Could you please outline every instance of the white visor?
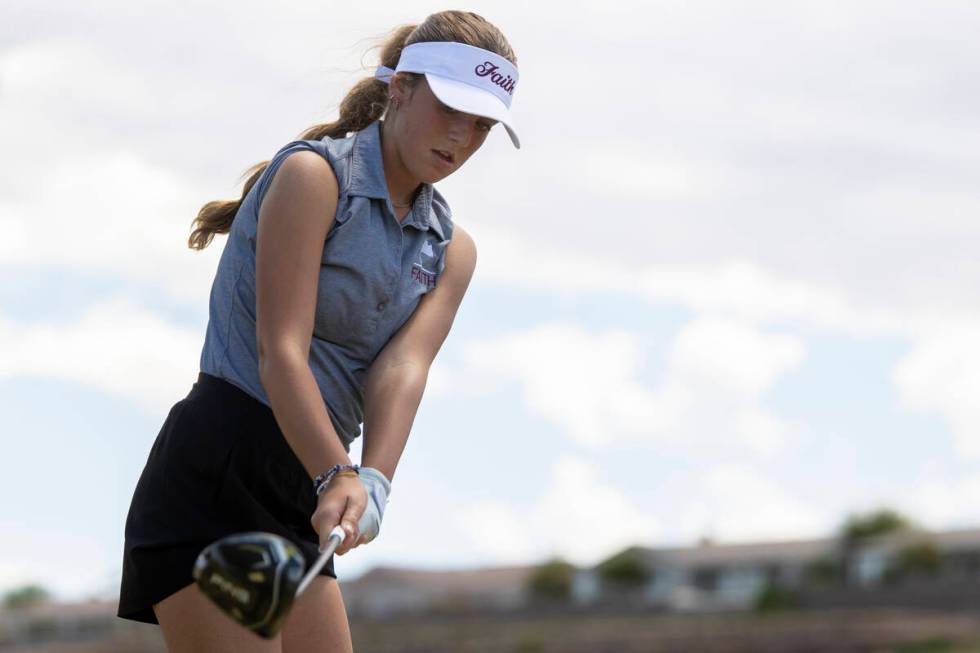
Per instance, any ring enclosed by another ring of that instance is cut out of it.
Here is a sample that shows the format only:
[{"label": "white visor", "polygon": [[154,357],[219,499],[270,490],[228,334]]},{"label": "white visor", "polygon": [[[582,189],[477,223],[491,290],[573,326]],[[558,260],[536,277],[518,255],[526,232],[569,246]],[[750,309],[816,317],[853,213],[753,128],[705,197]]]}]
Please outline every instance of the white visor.
[{"label": "white visor", "polygon": [[510,111],[511,102],[518,79],[518,69],[508,60],[490,51],[458,42],[421,42],[409,45],[402,50],[395,71],[382,65],[376,69],[375,77],[387,83],[395,72],[404,71],[424,74],[434,95],[442,102],[456,110],[497,120],[505,127],[515,147],[519,149],[520,144]]}]

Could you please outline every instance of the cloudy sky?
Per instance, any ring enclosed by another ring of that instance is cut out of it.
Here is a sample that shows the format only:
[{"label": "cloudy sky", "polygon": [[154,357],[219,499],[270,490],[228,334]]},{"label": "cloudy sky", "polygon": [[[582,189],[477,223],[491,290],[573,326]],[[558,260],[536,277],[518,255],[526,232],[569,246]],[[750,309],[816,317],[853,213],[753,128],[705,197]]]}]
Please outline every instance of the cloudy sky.
[{"label": "cloudy sky", "polygon": [[[341,578],[352,578],[378,563],[437,568],[527,563],[557,554],[585,566],[629,545],[679,545],[706,535],[727,542],[826,536],[851,512],[892,505],[930,528],[980,527],[980,255],[980,40],[980,8],[974,0],[915,2],[495,2],[467,5],[503,29],[518,55],[521,75],[513,107],[523,146],[520,152],[497,130],[462,170],[437,185],[478,245],[479,265],[450,337],[440,353],[396,478],[379,539],[336,560]],[[218,2],[7,0],[0,9],[0,347],[0,410],[4,420],[0,478],[0,589],[39,581],[67,600],[118,592],[125,514],[148,451],[170,407],[196,380],[212,280],[225,236],[200,253],[185,247],[190,221],[204,202],[240,195],[240,174],[315,123],[331,120],[346,89],[376,66],[373,38],[446,7],[432,3]]]}]

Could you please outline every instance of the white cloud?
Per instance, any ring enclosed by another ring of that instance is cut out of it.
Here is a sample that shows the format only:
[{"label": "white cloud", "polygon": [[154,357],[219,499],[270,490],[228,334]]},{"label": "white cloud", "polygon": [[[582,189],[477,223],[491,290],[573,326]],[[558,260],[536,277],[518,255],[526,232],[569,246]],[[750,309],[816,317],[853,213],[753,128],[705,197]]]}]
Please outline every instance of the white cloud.
[{"label": "white cloud", "polygon": [[29,584],[38,584],[40,579],[39,569],[36,567],[32,569],[20,561],[15,562],[5,561],[0,564],[0,589],[10,589]]},{"label": "white cloud", "polygon": [[171,297],[200,305],[206,302],[224,238],[220,238],[202,252],[191,251],[186,244],[194,211],[191,190],[172,174],[151,164],[132,152],[120,151],[87,156],[65,156],[52,163],[48,175],[28,192],[37,197],[36,201],[0,203],[0,224],[11,229],[14,237],[0,242],[0,263],[15,265],[56,265],[103,273],[128,282],[137,281],[166,290]]},{"label": "white cloud", "polygon": [[[781,419],[767,410],[764,404],[765,395],[783,375],[800,364],[804,357],[804,345],[797,337],[781,334],[770,334],[733,320],[718,318],[701,318],[686,325],[680,330],[670,348],[664,385],[658,392],[660,407],[670,407],[678,413],[678,438],[688,446],[710,444],[723,447],[736,443],[759,456],[769,457],[780,453],[789,430]],[[671,406],[671,397],[687,397],[680,407]]]},{"label": "white cloud", "polygon": [[659,419],[649,408],[653,403],[651,394],[635,380],[642,351],[638,337],[620,330],[594,334],[575,326],[553,323],[539,326],[534,329],[467,345],[464,355],[467,365],[480,371],[518,378],[527,405],[532,411],[560,424],[579,442],[589,445],[601,445],[622,437],[641,433],[648,428],[648,423]]},{"label": "white cloud", "polygon": [[203,329],[187,329],[176,327],[142,307],[121,298],[102,302],[89,307],[76,322],[62,323],[48,321],[24,323],[0,318],[0,377],[41,376],[89,385],[116,396],[132,400],[154,412],[166,412],[176,396],[185,394],[190,384],[196,379]]},{"label": "white cloud", "polygon": [[862,334],[899,329],[899,323],[895,316],[881,310],[852,307],[844,295],[829,288],[775,275],[753,262],[741,260],[705,266],[685,265],[661,265],[649,266],[639,272],[639,289],[651,303],[674,302],[700,312],[719,312],[747,320],[763,322],[788,321]]},{"label": "white cloud", "polygon": [[[746,324],[719,318],[702,318],[683,326],[670,345],[664,380],[655,388],[640,380],[641,366],[650,348],[639,335],[618,329],[597,333],[576,325],[549,323],[527,330],[469,343],[463,351],[468,373],[490,374],[518,381],[528,410],[549,419],[580,444],[591,447],[641,440],[692,448],[708,443],[724,446],[740,445],[762,456],[772,456],[780,451],[787,429],[778,417],[769,413],[763,405],[764,396],[778,378],[801,362],[805,352],[801,341],[788,335],[764,333]],[[461,385],[478,385],[464,380]]]},{"label": "white cloud", "polygon": [[781,452],[784,446],[787,434],[790,430],[790,426],[782,419],[758,406],[743,408],[734,418],[734,428],[737,436],[748,448],[764,457],[771,457]]},{"label": "white cloud", "polygon": [[617,147],[596,147],[590,148],[588,157],[569,157],[561,162],[575,166],[574,170],[557,169],[554,175],[569,177],[574,173],[594,194],[615,196],[624,194],[644,200],[694,198],[728,189],[737,183],[737,171],[719,167],[718,162],[689,160],[662,156],[658,159],[655,153],[642,150],[634,150],[636,143],[616,143]]},{"label": "white cloud", "polygon": [[834,529],[836,517],[795,497],[781,485],[767,478],[755,468],[737,464],[719,464],[708,471],[695,483],[694,497],[679,502],[678,511],[681,532],[691,541],[704,534],[725,542],[775,539],[780,540],[807,537],[824,537]]},{"label": "white cloud", "polygon": [[683,544],[707,535],[725,542],[823,537],[832,532],[840,515],[801,500],[756,468],[739,464],[719,464],[685,482],[675,501],[656,501],[657,508],[637,505],[634,500],[604,479],[593,463],[566,454],[552,466],[549,489],[525,508],[493,500],[478,501],[464,508],[457,521],[470,540],[469,545],[499,564],[514,564],[559,555],[579,565],[591,565],[628,546],[655,546],[668,540]]},{"label": "white cloud", "polygon": [[86,535],[63,530],[56,522],[49,528],[30,527],[10,522],[0,522],[0,527],[5,536],[0,544],[0,557],[4,561],[0,566],[0,590],[11,589],[27,584],[38,584],[50,591],[57,600],[81,600],[95,594],[95,588],[102,589],[107,575],[104,570],[118,566],[117,551],[107,550],[103,544]]},{"label": "white cloud", "polygon": [[[747,13],[713,1],[695,9],[662,4],[579,8],[590,20],[565,25],[560,37],[540,27],[549,20],[518,3],[502,3],[489,15],[513,41],[521,60],[522,88],[514,106],[528,143],[518,154],[498,138],[468,165],[481,174],[451,176],[442,186],[466,226],[485,232],[513,229],[527,249],[510,272],[525,281],[541,269],[534,261],[544,248],[569,251],[564,285],[574,292],[595,287],[595,269],[582,273],[591,259],[616,262],[596,272],[622,271],[611,287],[626,288],[655,261],[654,278],[641,281],[642,291],[673,301],[660,273],[680,273],[690,301],[728,302],[729,310],[764,312],[869,331],[901,307],[911,312],[941,296],[948,307],[970,301],[980,270],[969,247],[949,247],[977,234],[969,219],[977,202],[971,175],[977,164],[976,94],[964,83],[975,71],[977,13],[966,4],[949,4],[911,22],[907,9],[885,3],[829,11],[759,2]],[[329,11],[299,2],[229,13],[217,2],[202,3],[194,25],[174,19],[159,2],[87,36],[64,30],[102,13],[118,14],[116,0],[41,10],[17,0],[13,14],[26,39],[0,53],[1,132],[25,152],[0,178],[47,177],[45,162],[66,152],[91,152],[84,165],[125,150],[154,168],[171,167],[195,181],[210,179],[180,214],[184,227],[200,204],[225,193],[209,191],[321,116],[313,115],[340,98],[354,77],[326,84],[336,72],[374,63],[359,37],[378,35],[399,22],[420,19],[429,10],[411,4],[361,11],[337,29]],[[577,110],[554,112],[554,93],[582,82],[593,86]],[[634,69],[621,63],[637,57],[650,63],[648,84],[636,84]],[[630,102],[609,103],[607,90],[636,87]],[[570,34],[591,45],[572,52],[553,45]],[[27,208],[16,213],[30,222],[42,211]],[[217,33],[228,34],[218,48],[206,37]],[[759,276],[745,289],[738,285],[745,274]],[[94,121],[104,126],[100,132],[84,131]],[[254,94],[256,78],[269,93]],[[762,23],[784,27],[758,31]]]},{"label": "white cloud", "polygon": [[433,399],[452,393],[454,389],[453,378],[453,372],[449,364],[445,361],[444,357],[437,356],[430,367],[425,387],[424,398]]},{"label": "white cloud", "polygon": [[540,549],[541,543],[534,540],[541,535],[536,531],[537,523],[529,529],[529,523],[515,508],[494,500],[483,500],[464,507],[457,517],[457,525],[469,540],[470,549],[497,564],[515,564],[524,563],[536,556],[536,545]]},{"label": "white cloud", "polygon": [[651,304],[676,304],[700,313],[716,314],[752,322],[787,322],[841,331],[859,336],[912,333],[936,321],[879,307],[855,304],[843,293],[830,287],[778,275],[756,262],[744,259],[735,259],[709,264],[656,264],[636,265],[609,257],[597,248],[587,254],[554,246],[540,249],[504,229],[476,234],[481,253],[477,271],[480,280],[568,295],[583,293],[623,293],[636,296]]},{"label": "white cloud", "polygon": [[784,335],[766,335],[751,327],[731,320],[703,318],[690,323],[682,329],[672,346],[671,369],[691,381],[702,381],[707,384],[723,386],[730,391],[757,398],[772,385],[778,377],[799,363],[803,357],[803,344],[796,338]]},{"label": "white cloud", "polygon": [[[888,337],[908,341],[912,352],[897,366],[892,378],[910,408],[942,416],[954,432],[959,453],[970,456],[980,456],[980,403],[973,399],[980,394],[980,351],[977,347],[980,319],[970,303],[948,310],[897,309],[857,303],[840,291],[795,279],[783,278],[750,261],[734,261],[712,265],[650,265],[637,269],[625,263],[602,258],[599,254],[580,256],[552,247],[537,252],[501,231],[479,236],[489,240],[489,254],[481,254],[482,275],[497,283],[530,286],[561,295],[582,292],[636,294],[653,305],[677,304],[703,316],[714,316],[730,324],[757,325],[776,324],[841,332],[856,338]],[[754,380],[748,374],[781,374],[786,370],[779,357],[794,358],[793,345],[770,342],[754,347],[743,332],[730,334],[730,342],[696,342],[671,372],[684,372],[683,365],[693,365],[699,374],[736,374],[716,386],[728,393],[744,392],[757,383],[767,389],[772,382],[763,375]],[[655,396],[638,386],[638,402],[648,407],[661,398],[656,416],[647,411],[638,417],[663,424],[679,424],[678,406],[692,406],[692,395],[707,404],[703,390],[691,393],[689,384],[672,386],[669,381]],[[735,419],[739,431],[762,451],[775,451],[784,428],[779,419],[750,408]],[[719,369],[697,367],[718,355],[724,361]],[[490,366],[525,367],[504,357]],[[724,407],[730,398],[714,392],[714,400]],[[576,408],[595,414],[585,401]],[[554,364],[567,367],[568,353]],[[573,369],[562,377],[580,378]],[[493,353],[482,358],[493,361]]]},{"label": "white cloud", "polygon": [[517,563],[558,555],[576,564],[591,565],[622,548],[641,542],[652,542],[659,534],[658,522],[630,500],[628,496],[603,479],[595,465],[576,457],[563,454],[552,466],[549,489],[527,508],[519,508],[494,500],[481,501],[466,507],[459,518],[459,524],[470,539],[470,545],[498,563]]},{"label": "white cloud", "polygon": [[943,470],[942,465],[934,464],[917,478],[911,479],[904,484],[904,493],[896,499],[896,504],[916,521],[931,529],[974,528],[980,521],[980,475],[971,473],[955,476]]},{"label": "white cloud", "polygon": [[915,348],[895,367],[893,380],[901,392],[903,400],[913,409],[924,413],[940,415],[950,426],[954,434],[957,450],[961,455],[976,458],[980,456],[980,366],[980,322],[957,325],[940,330],[916,343]]},{"label": "white cloud", "polygon": [[25,42],[0,53],[0,85],[6,98],[23,106],[28,105],[42,110],[63,107],[69,100],[73,111],[83,111],[110,106],[121,113],[131,116],[149,113],[162,114],[166,98],[152,78],[130,65],[127,59],[118,58],[95,43],[84,39],[42,39]]}]

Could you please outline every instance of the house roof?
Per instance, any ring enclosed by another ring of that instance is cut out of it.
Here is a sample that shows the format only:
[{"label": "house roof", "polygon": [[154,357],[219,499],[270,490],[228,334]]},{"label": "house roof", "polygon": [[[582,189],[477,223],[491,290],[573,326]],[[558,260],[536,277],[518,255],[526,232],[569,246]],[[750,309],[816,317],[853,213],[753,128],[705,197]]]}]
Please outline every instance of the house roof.
[{"label": "house roof", "polygon": [[115,614],[118,606],[118,600],[93,599],[79,602],[70,602],[50,601],[17,610],[5,609],[0,610],[0,620],[10,618],[20,618],[53,617],[61,619],[100,617]]},{"label": "house roof", "polygon": [[360,589],[403,587],[434,592],[493,592],[510,591],[522,588],[530,575],[534,570],[534,566],[517,566],[515,567],[483,568],[468,570],[424,570],[390,567],[375,567],[356,579],[342,583],[344,587],[355,586]]},{"label": "house roof", "polygon": [[938,551],[944,554],[967,552],[980,552],[980,529],[965,529],[963,530],[939,531],[935,532],[922,530],[901,531],[886,534],[882,536],[868,540],[865,546],[874,547],[879,547],[886,550],[893,550],[909,544],[924,541],[931,543]]},{"label": "house roof", "polygon": [[777,563],[800,562],[815,559],[832,552],[836,546],[835,540],[828,538],[820,539],[768,542],[727,544],[704,544],[686,548],[638,549],[638,553],[654,566],[665,565],[690,566],[748,564],[753,563]]},{"label": "house roof", "polygon": [[962,530],[957,530],[929,533],[929,537],[942,552],[957,552],[966,550],[975,551],[980,551],[980,529],[964,529]]},{"label": "house roof", "polygon": [[[809,561],[832,553],[838,549],[840,542],[836,537],[799,540],[721,544],[705,544],[688,547],[662,548],[634,547],[628,549],[636,552],[653,566],[685,566],[730,565],[744,563],[799,563]],[[948,531],[918,531],[893,533],[866,542],[867,545],[878,545],[893,547],[924,539],[933,543],[939,551],[947,554],[956,552],[969,551],[980,552],[980,528]]]}]

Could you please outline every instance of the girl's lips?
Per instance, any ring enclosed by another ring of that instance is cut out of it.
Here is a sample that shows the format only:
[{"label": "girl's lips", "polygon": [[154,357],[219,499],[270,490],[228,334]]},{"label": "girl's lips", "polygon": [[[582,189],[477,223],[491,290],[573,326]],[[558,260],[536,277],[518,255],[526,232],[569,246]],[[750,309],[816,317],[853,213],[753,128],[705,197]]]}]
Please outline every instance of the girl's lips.
[{"label": "girl's lips", "polygon": [[441,154],[436,150],[432,150],[435,156],[440,162],[449,167],[453,166],[453,162]]}]

